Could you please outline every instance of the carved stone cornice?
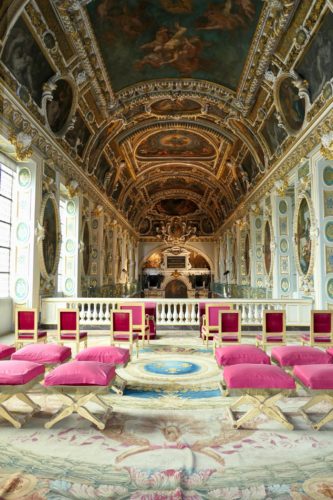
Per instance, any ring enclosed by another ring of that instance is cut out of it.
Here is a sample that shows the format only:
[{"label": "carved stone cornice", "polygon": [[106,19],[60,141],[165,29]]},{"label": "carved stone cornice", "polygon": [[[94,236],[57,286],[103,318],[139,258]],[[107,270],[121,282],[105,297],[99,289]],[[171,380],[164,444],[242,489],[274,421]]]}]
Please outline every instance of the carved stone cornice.
[{"label": "carved stone cornice", "polygon": [[106,195],[102,193],[94,183],[76,163],[67,155],[64,152],[59,145],[49,137],[47,130],[42,127],[39,123],[30,116],[28,112],[15,98],[11,96],[10,92],[0,82],[0,107],[3,111],[3,116],[4,120],[2,125],[9,135],[10,131],[22,131],[32,137],[32,147],[37,149],[46,160],[50,160],[56,165],[58,170],[63,173],[66,177],[75,179],[79,182],[81,190],[89,193],[90,199],[97,204],[101,204],[107,212],[111,214],[137,238],[138,235],[128,222],[114,207]]}]

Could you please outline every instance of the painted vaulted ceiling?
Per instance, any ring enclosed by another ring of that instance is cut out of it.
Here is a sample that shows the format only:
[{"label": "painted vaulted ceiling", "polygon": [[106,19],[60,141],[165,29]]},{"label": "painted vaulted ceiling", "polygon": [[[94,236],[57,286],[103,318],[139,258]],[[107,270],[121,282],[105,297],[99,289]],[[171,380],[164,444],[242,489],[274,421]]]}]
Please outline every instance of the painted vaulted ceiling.
[{"label": "painted vaulted ceiling", "polygon": [[[311,68],[314,46],[325,47],[333,42],[332,13],[324,12],[319,30],[321,38],[308,45],[309,33],[317,21],[325,1],[273,0],[122,0],[16,0],[16,15],[11,11],[10,2],[5,0],[2,9],[11,21],[5,27],[0,22],[1,46],[1,77],[17,96],[44,125],[52,136],[70,155],[142,237],[154,237],[157,225],[173,216],[179,216],[197,226],[196,237],[211,237],[262,179],[290,139],[303,127],[306,102],[300,96],[301,83],[307,76],[313,96],[321,93],[320,68]],[[307,27],[302,34],[301,26],[307,18]]]}]

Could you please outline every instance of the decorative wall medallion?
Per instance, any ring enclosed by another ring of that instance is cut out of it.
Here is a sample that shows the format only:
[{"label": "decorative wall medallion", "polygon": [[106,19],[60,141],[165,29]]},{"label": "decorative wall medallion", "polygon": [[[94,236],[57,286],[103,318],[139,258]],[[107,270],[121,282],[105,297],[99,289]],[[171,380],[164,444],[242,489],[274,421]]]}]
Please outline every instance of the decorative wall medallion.
[{"label": "decorative wall medallion", "polygon": [[333,278],[332,278],[328,280],[327,285],[327,293],[330,299],[333,299]]},{"label": "decorative wall medallion", "polygon": [[331,166],[326,166],[323,171],[323,177],[324,183],[328,186],[333,186],[333,167]]},{"label": "decorative wall medallion", "polygon": [[50,50],[54,48],[56,44],[56,40],[53,34],[49,31],[48,31],[44,33],[43,38],[44,43],[46,47]]},{"label": "decorative wall medallion", "polygon": [[93,259],[95,260],[96,259],[98,255],[98,251],[97,249],[93,249],[91,254],[92,258]]},{"label": "decorative wall medallion", "polygon": [[288,279],[287,278],[283,278],[281,281],[281,289],[283,293],[287,293],[289,290],[290,284]]},{"label": "decorative wall medallion", "polygon": [[257,229],[261,229],[262,225],[262,222],[260,218],[257,218],[255,221],[255,225]]},{"label": "decorative wall medallion", "polygon": [[256,251],[256,255],[257,259],[261,259],[262,257],[262,249],[261,247],[257,247]]},{"label": "decorative wall medallion", "polygon": [[31,172],[28,168],[24,167],[25,168],[21,168],[18,175],[18,180],[20,187],[24,188],[25,189],[29,188],[31,183]]},{"label": "decorative wall medallion", "polygon": [[289,244],[288,246],[288,242],[284,237],[280,242],[280,250],[282,253],[286,253],[288,250]]},{"label": "decorative wall medallion", "polygon": [[15,293],[16,297],[20,300],[24,300],[28,295],[28,289],[29,291],[28,283],[25,279],[21,278],[18,278],[15,283]]},{"label": "decorative wall medallion", "polygon": [[95,218],[92,222],[92,227],[93,229],[97,229],[98,227],[98,220],[96,219]]},{"label": "decorative wall medallion", "polygon": [[263,250],[264,256],[265,270],[268,277],[271,273],[272,269],[272,254],[271,250],[272,234],[272,229],[270,221],[267,220],[264,227],[263,242]]},{"label": "decorative wall medallion", "polygon": [[333,247],[327,247],[327,245],[325,249],[326,257],[326,273],[333,273]]},{"label": "decorative wall medallion", "polygon": [[333,216],[333,191],[328,191],[324,190],[324,215],[325,217],[329,216]]},{"label": "decorative wall medallion", "polygon": [[74,283],[72,279],[71,278],[67,278],[65,281],[65,290],[67,293],[71,293],[74,289]]},{"label": "decorative wall medallion", "polygon": [[48,279],[56,275],[60,255],[61,237],[59,211],[57,202],[53,193],[48,193],[44,196],[42,204],[40,220],[41,232],[40,243],[41,273],[44,279]]},{"label": "decorative wall medallion", "polygon": [[277,107],[281,114],[284,123],[289,133],[296,133],[301,129],[305,118],[305,100],[299,96],[298,89],[295,85],[295,81],[291,76],[287,76],[280,79],[278,85],[276,95]]},{"label": "decorative wall medallion", "polygon": [[286,201],[282,200],[281,200],[279,204],[279,210],[281,214],[286,214],[288,207]]},{"label": "decorative wall medallion", "polygon": [[53,133],[57,135],[60,134],[64,134],[68,128],[74,110],[73,107],[73,92],[71,84],[67,80],[60,78],[56,82],[52,82],[54,90],[53,89],[52,99],[47,101],[46,106],[46,116],[48,124]]},{"label": "decorative wall medallion", "polygon": [[288,235],[288,222],[287,217],[280,217],[279,220],[279,231],[281,236],[284,235]]},{"label": "decorative wall medallion", "polygon": [[69,201],[68,200],[66,209],[68,214],[69,215],[73,215],[71,216],[75,215],[76,210],[75,203],[73,201]]},{"label": "decorative wall medallion", "polygon": [[289,257],[287,256],[280,256],[280,270],[281,274],[289,274]]},{"label": "decorative wall medallion", "polygon": [[325,227],[325,234],[326,238],[329,242],[333,242],[333,222],[328,222]]},{"label": "decorative wall medallion", "polygon": [[73,253],[75,249],[75,245],[73,240],[72,239],[68,239],[66,242],[66,251],[71,254]]},{"label": "decorative wall medallion", "polygon": [[[311,229],[314,224],[314,216],[313,209],[310,197],[306,194],[302,194],[298,196],[295,208],[294,223],[294,239],[296,247],[295,251],[297,268],[300,275],[307,276],[312,273],[313,267],[313,257],[311,233]],[[332,230],[333,228],[333,222],[332,224]]]},{"label": "decorative wall medallion", "polygon": [[23,243],[29,240],[30,232],[29,226],[26,223],[22,222],[18,224],[16,231],[16,235],[18,242]]},{"label": "decorative wall medallion", "polygon": [[256,282],[257,287],[261,288],[262,286],[263,288],[263,282],[262,278],[258,278]]}]

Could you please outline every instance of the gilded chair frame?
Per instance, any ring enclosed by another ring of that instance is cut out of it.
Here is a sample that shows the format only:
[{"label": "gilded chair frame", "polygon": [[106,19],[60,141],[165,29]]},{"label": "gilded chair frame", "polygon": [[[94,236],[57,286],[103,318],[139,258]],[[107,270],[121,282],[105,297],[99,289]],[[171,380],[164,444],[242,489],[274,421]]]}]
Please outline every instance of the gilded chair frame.
[{"label": "gilded chair frame", "polygon": [[[202,330],[205,326],[205,332],[201,332],[203,343],[206,341],[206,346],[208,349],[208,345],[209,337],[211,336],[215,337],[213,336],[217,333],[216,330],[219,331],[219,324],[215,325],[210,326],[209,323],[209,309],[212,308],[219,308],[224,307],[226,312],[227,311],[233,311],[234,310],[232,305],[230,304],[218,303],[206,303],[205,306],[205,313],[202,317]],[[228,307],[229,309],[226,308]],[[218,322],[219,323],[219,319]]]},{"label": "gilded chair frame", "polygon": [[[76,349],[78,354],[80,347],[80,343],[83,342],[86,349],[87,345],[87,336],[80,340],[80,334],[79,313],[79,309],[57,309],[57,343],[63,346],[65,342],[76,342]],[[61,330],[61,314],[69,312],[76,312],[76,329],[70,330]],[[75,339],[61,339],[61,334],[75,334]]]},{"label": "gilded chair frame", "polygon": [[127,306],[131,307],[135,306],[136,307],[141,307],[141,311],[143,320],[144,320],[144,324],[135,324],[133,321],[133,313],[132,316],[132,329],[137,331],[134,333],[137,333],[138,329],[141,333],[142,337],[142,344],[144,347],[145,343],[145,335],[147,338],[147,342],[149,345],[150,341],[149,318],[148,314],[145,314],[145,304],[142,302],[127,302],[123,304],[118,304],[118,309],[125,310],[127,310]]},{"label": "gilded chair frame", "polygon": [[[315,346],[322,347],[333,347],[333,310],[311,310],[310,329],[309,342],[302,340],[302,344],[305,345]],[[330,314],[330,320],[331,324],[330,333],[324,332],[325,333],[318,332],[314,332],[314,317],[316,313]],[[326,336],[331,338],[328,342],[322,342],[316,341],[316,336]]]},{"label": "gilded chair frame", "polygon": [[[215,334],[214,341],[214,353],[217,346],[224,345],[241,344],[241,314],[239,310],[220,310],[219,313],[218,332],[216,336]],[[222,329],[222,316],[225,314],[231,314],[237,314],[237,332],[225,332],[226,336],[230,335],[231,336],[237,336],[237,341],[223,341],[224,333]],[[218,339],[215,338],[218,337]]]},{"label": "gilded chair frame", "polygon": [[[39,338],[38,335],[38,308],[19,307],[15,309],[15,348],[18,349],[26,343],[46,343],[47,339],[47,335],[43,337]],[[34,329],[27,329],[25,328],[20,330],[18,327],[19,325],[19,312],[30,312],[34,314]],[[20,333],[25,333],[32,334],[34,338],[28,338],[26,339],[20,338]]]},{"label": "gilded chair frame", "polygon": [[132,314],[132,310],[128,309],[112,309],[110,312],[110,339],[111,345],[115,345],[118,341],[120,344],[127,341],[124,340],[120,341],[114,338],[115,335],[120,334],[127,334],[127,332],[114,330],[113,325],[114,320],[113,319],[113,315],[116,313],[129,313],[129,325],[128,340],[130,353],[130,357],[132,357],[133,345],[135,342],[137,358],[138,357],[139,351],[138,337],[133,341],[133,333]]},{"label": "gilded chair frame", "polygon": [[[282,346],[286,344],[286,310],[263,310],[263,323],[262,336],[261,341],[256,338],[256,345],[257,347],[261,346],[265,351],[267,346]],[[282,332],[267,332],[267,322],[266,318],[268,314],[282,314]],[[282,341],[271,341],[267,340],[267,337],[272,336],[278,336],[278,335],[282,337]]]}]

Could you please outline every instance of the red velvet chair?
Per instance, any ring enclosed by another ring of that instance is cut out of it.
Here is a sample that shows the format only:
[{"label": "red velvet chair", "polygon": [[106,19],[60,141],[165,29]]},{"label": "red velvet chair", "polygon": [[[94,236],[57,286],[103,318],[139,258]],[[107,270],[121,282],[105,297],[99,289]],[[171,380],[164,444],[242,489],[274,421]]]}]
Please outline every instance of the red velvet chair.
[{"label": "red velvet chair", "polygon": [[111,325],[110,329],[111,339],[111,345],[114,345],[115,343],[128,342],[129,344],[130,355],[132,356],[133,344],[137,345],[136,346],[136,352],[138,358],[139,351],[139,347],[138,340],[139,336],[138,333],[133,333],[132,320],[132,310],[119,309],[115,309],[111,311]]},{"label": "red velvet chair", "polygon": [[149,336],[150,340],[156,338],[156,303],[154,302],[145,302],[145,313],[148,317],[149,329]]},{"label": "red velvet chair", "polygon": [[15,345],[16,349],[22,347],[24,343],[36,343],[41,342],[45,343],[47,340],[47,331],[38,331],[38,314],[36,308],[17,308],[15,312]]},{"label": "red velvet chair", "polygon": [[263,333],[256,336],[256,347],[261,346],[265,350],[267,346],[281,345],[285,345],[286,341],[286,315],[285,311],[279,310],[263,310]]},{"label": "red velvet chair", "polygon": [[146,344],[145,343],[145,339],[146,337],[149,345],[150,337],[149,320],[147,315],[145,313],[145,307],[144,303],[123,303],[125,304],[120,304],[119,309],[124,309],[132,311],[132,327],[133,333],[137,333],[140,339],[142,339],[142,345]]},{"label": "red velvet chair", "polygon": [[311,316],[310,333],[301,336],[301,341],[303,345],[306,345],[322,347],[333,347],[333,311],[327,310],[311,310]]},{"label": "red velvet chair", "polygon": [[241,344],[241,322],[240,311],[227,311],[219,310],[219,318],[218,333],[214,337],[214,353],[216,346],[221,346],[225,344]]},{"label": "red velvet chair", "polygon": [[226,310],[230,310],[232,309],[230,305],[222,303],[206,303],[205,308],[205,314],[202,318],[201,336],[204,343],[206,340],[206,345],[208,348],[208,341],[213,340],[215,335],[219,333],[219,315],[220,311]]},{"label": "red velvet chair", "polygon": [[80,349],[80,343],[83,342],[85,348],[87,345],[87,332],[80,332],[79,321],[79,311],[76,309],[58,309],[58,314],[57,342],[61,345],[68,342],[76,342],[77,354]]}]

